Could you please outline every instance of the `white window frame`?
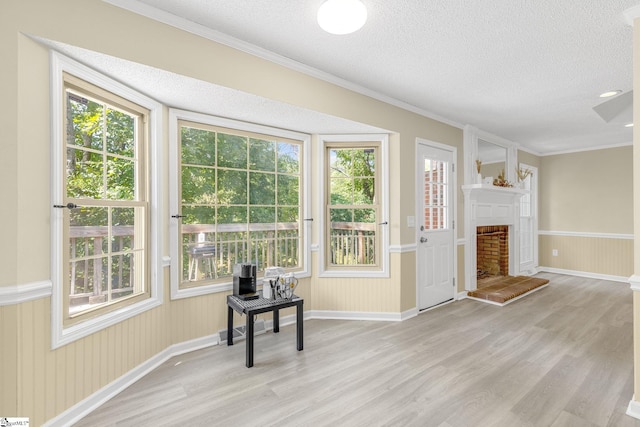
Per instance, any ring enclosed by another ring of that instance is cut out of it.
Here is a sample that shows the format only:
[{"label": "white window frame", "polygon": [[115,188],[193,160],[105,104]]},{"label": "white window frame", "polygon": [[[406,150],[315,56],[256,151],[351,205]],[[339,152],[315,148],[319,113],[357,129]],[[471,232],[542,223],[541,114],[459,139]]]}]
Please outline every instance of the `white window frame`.
[{"label": "white window frame", "polygon": [[[532,274],[536,272],[539,265],[538,243],[539,225],[538,192],[539,183],[538,174],[538,168],[524,163],[519,163],[519,168],[523,170],[528,169],[532,171],[532,175],[530,176],[532,189],[530,192],[530,209],[532,221],[532,246],[533,258],[530,264],[530,268],[524,271]],[[523,263],[519,263],[518,270],[522,272],[521,268]],[[520,221],[520,212],[518,212],[518,221]],[[518,245],[520,245],[521,241],[518,241]]]},{"label": "white window frame", "polygon": [[[319,135],[319,141],[317,155],[320,184],[320,189],[318,193],[319,221],[320,228],[319,233],[319,277],[388,278],[389,274],[389,169],[389,134],[337,134],[335,135]],[[375,142],[380,144],[379,174],[380,178],[380,194],[382,199],[380,203],[380,218],[378,218],[380,239],[379,254],[380,265],[379,269],[370,269],[369,265],[364,268],[353,266],[353,270],[341,266],[339,270],[327,268],[326,257],[326,243],[325,233],[327,225],[326,220],[325,197],[328,186],[326,172],[328,160],[326,154],[327,144],[345,143],[345,148],[350,147],[352,143],[361,143],[363,142]]]},{"label": "white window frame", "polygon": [[[162,104],[104,75],[52,50],[50,54],[51,144],[51,274],[53,287],[51,302],[51,345],[54,349],[102,330],[160,305],[163,300],[163,269],[159,215],[162,211],[163,198],[160,186],[161,182],[163,160],[161,144],[162,124]],[[148,172],[149,194],[149,245],[147,255],[150,272],[147,285],[151,297],[65,327],[63,323],[65,315],[63,307],[64,280],[67,280],[67,270],[63,264],[63,252],[66,247],[63,236],[63,209],[53,208],[53,204],[61,204],[64,197],[63,178],[63,150],[59,149],[67,143],[63,138],[64,97],[63,72],[71,74],[96,86],[139,105],[149,110]]]},{"label": "white window frame", "polygon": [[[171,215],[175,215],[178,211],[180,204],[179,196],[180,192],[178,187],[180,170],[180,164],[178,132],[178,122],[182,120],[214,126],[303,141],[302,172],[303,185],[301,189],[303,225],[301,231],[301,238],[304,243],[301,247],[301,260],[303,264],[302,268],[294,272],[296,278],[311,277],[310,252],[311,221],[307,220],[311,211],[310,184],[310,135],[261,125],[244,122],[188,111],[171,108],[169,113],[169,202]],[[171,218],[170,225],[171,291],[171,299],[178,299],[232,290],[232,281],[185,288],[180,289],[181,275],[180,263],[181,251],[181,239],[178,219]]]}]

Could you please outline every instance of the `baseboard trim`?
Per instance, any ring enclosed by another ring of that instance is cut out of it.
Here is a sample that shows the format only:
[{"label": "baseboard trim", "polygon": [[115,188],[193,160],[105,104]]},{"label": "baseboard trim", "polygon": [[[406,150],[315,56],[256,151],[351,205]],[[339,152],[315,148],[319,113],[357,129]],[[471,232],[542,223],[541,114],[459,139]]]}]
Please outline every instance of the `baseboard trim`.
[{"label": "baseboard trim", "polygon": [[537,268],[539,272],[544,272],[560,274],[575,276],[580,277],[605,280],[618,282],[629,283],[629,276],[618,276],[602,274],[597,273],[580,271],[561,269],[541,266]]},{"label": "baseboard trim", "polygon": [[628,278],[628,282],[630,285],[631,290],[636,291],[640,291],[640,276],[638,275],[632,275],[632,276]]},{"label": "baseboard trim", "polygon": [[626,413],[627,415],[637,419],[640,419],[640,402],[639,402],[635,400],[635,396],[632,396],[632,398],[629,403]]},{"label": "baseboard trim", "polygon": [[196,339],[173,345],[167,348],[136,367],[114,381],[76,404],[59,415],[43,424],[44,427],[63,426],[71,426],[83,418],[131,385],[171,358],[185,353],[220,344],[217,333],[212,335]]},{"label": "baseboard trim", "polygon": [[419,313],[419,311],[416,306],[415,308],[400,313],[400,320],[402,321],[407,320],[411,318],[416,317]]},{"label": "baseboard trim", "polygon": [[307,318],[312,319],[350,320],[386,321],[401,321],[417,315],[417,313],[413,314],[413,309],[403,313],[391,312],[357,312],[341,311],[319,310],[312,310],[304,314],[308,314]]}]

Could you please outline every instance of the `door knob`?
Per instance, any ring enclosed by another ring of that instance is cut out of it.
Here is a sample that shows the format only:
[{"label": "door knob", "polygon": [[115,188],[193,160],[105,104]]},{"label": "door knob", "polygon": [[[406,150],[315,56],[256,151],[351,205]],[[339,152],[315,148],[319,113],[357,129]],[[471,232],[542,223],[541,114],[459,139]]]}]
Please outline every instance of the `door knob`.
[{"label": "door knob", "polygon": [[420,237],[420,242],[422,243],[426,243],[428,240],[428,238],[424,237]]}]

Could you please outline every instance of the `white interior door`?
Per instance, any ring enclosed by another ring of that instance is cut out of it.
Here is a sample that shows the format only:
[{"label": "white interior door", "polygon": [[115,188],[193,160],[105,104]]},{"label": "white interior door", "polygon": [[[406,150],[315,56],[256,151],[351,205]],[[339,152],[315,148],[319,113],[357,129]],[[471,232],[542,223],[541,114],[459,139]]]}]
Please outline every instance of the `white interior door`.
[{"label": "white interior door", "polygon": [[419,143],[417,160],[418,182],[417,249],[417,263],[418,309],[422,310],[454,299],[454,251],[453,202],[454,198],[453,175],[454,152],[429,145]]}]

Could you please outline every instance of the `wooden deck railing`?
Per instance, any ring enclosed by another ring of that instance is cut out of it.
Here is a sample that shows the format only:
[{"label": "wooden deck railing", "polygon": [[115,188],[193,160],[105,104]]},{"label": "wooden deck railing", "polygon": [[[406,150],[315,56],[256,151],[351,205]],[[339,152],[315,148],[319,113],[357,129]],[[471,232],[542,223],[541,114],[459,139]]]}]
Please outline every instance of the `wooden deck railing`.
[{"label": "wooden deck railing", "polygon": [[[231,277],[233,273],[233,267],[236,263],[249,262],[256,262],[259,270],[272,266],[279,266],[287,268],[296,267],[299,261],[300,236],[298,223],[278,223],[276,224],[252,224],[248,227],[244,224],[186,224],[182,226],[183,260],[183,282],[193,278],[188,272],[189,258],[189,247],[198,242],[207,242],[215,247],[214,261],[215,269],[218,278],[223,277]],[[205,275],[205,279],[214,279]]]},{"label": "wooden deck railing", "polygon": [[376,226],[372,223],[362,223],[332,222],[331,227],[330,241],[331,249],[331,265],[370,265],[375,263],[376,239]]},{"label": "wooden deck railing", "polygon": [[[107,239],[108,235],[108,227],[96,226],[71,226],[70,231],[70,256],[72,260],[81,258],[71,263],[70,270],[70,285],[71,305],[89,304],[94,300],[102,300],[107,287],[106,282],[108,263],[103,262],[106,247],[109,243]],[[113,296],[124,296],[133,292],[133,288],[131,284],[131,277],[133,273],[127,266],[130,261],[126,259],[127,254],[120,254],[115,256],[114,265],[117,271],[112,277],[111,291]],[[133,226],[115,226],[111,228],[114,240],[112,244],[112,252],[118,252],[133,245]]]},{"label": "wooden deck railing", "polygon": [[[300,257],[301,239],[298,223],[280,223],[276,224],[252,224],[248,227],[244,224],[182,224],[183,263],[182,280],[187,282],[190,278],[189,269],[189,246],[199,242],[209,242],[215,247],[211,262],[215,262],[215,268],[208,270],[214,274],[197,276],[197,280],[231,277],[235,263],[251,261],[257,263],[260,271],[269,266],[278,266],[289,268],[297,267]],[[100,296],[104,290],[107,266],[100,255],[104,254],[107,243],[107,227],[97,226],[83,226],[70,228],[70,255],[72,259],[81,258],[70,265],[71,297],[81,303],[86,303],[87,298]],[[359,223],[333,222],[331,226],[330,242],[331,248],[331,263],[335,265],[368,265],[375,263],[376,239],[376,225],[369,223]],[[133,291],[130,278],[133,277],[133,266],[129,266],[125,255],[117,255],[114,261],[118,270],[112,274],[112,293],[124,295]],[[128,226],[112,227],[113,247],[115,251],[133,246],[133,226]]]}]

